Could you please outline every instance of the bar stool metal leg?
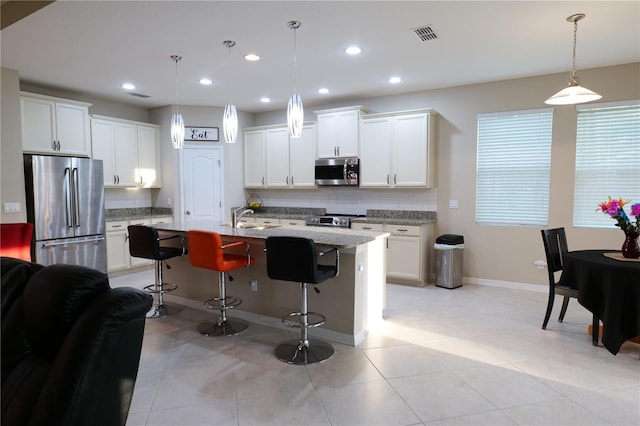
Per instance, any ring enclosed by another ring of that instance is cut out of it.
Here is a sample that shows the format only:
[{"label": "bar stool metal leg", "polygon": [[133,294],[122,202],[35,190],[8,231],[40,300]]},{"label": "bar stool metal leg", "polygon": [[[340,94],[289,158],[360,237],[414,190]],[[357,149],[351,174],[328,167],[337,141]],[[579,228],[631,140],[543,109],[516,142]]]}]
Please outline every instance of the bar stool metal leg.
[{"label": "bar stool metal leg", "polygon": [[248,323],[240,319],[227,317],[227,310],[233,308],[241,303],[240,299],[236,297],[227,297],[226,292],[225,272],[220,272],[219,285],[219,297],[215,297],[204,302],[204,304],[207,308],[220,310],[220,316],[217,322],[203,322],[198,327],[199,332],[206,336],[225,336],[236,335],[244,331],[248,328]]},{"label": "bar stool metal leg", "polygon": [[324,319],[320,322],[310,325],[308,317],[309,315],[307,301],[307,283],[301,283],[301,312],[292,315],[299,316],[300,325],[300,339],[293,339],[280,344],[275,348],[274,353],[278,359],[289,364],[300,365],[323,362],[329,358],[334,354],[334,349],[332,345],[327,342],[321,340],[308,338],[308,328],[311,326],[315,327],[324,323]]},{"label": "bar stool metal leg", "polygon": [[165,304],[164,306],[164,300],[163,296],[165,291],[172,291],[178,287],[174,284],[168,284],[166,288],[165,287],[163,279],[163,275],[162,260],[155,260],[155,284],[145,287],[145,290],[154,294],[158,294],[158,303],[154,303],[151,309],[147,312],[146,317],[149,318],[159,318],[167,316],[167,309]]}]

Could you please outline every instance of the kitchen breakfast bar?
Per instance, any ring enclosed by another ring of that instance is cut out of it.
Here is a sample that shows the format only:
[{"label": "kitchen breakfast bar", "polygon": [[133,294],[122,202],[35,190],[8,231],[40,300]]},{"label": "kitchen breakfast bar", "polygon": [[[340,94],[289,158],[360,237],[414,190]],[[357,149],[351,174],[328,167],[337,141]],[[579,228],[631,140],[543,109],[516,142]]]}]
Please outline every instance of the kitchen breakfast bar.
[{"label": "kitchen breakfast bar", "polygon": [[[299,226],[280,226],[272,227],[253,224],[249,227],[234,227],[216,222],[195,221],[159,224],[154,226],[163,234],[182,234],[188,248],[186,234],[190,229],[220,233],[224,243],[244,241],[249,244],[251,256],[255,258],[255,265],[231,271],[232,281],[227,279],[227,295],[242,298],[242,304],[228,312],[229,316],[268,326],[284,327],[280,319],[291,312],[299,310],[300,300],[299,286],[291,282],[272,280],[267,276],[265,245],[266,238],[272,236],[302,237],[312,239],[318,246],[318,251],[332,246],[340,250],[339,275],[318,285],[319,293],[309,291],[309,311],[318,312],[326,316],[326,322],[323,326],[310,330],[311,335],[351,345],[358,345],[366,336],[368,332],[380,326],[385,302],[386,270],[386,240],[389,233],[342,229],[329,229]],[[178,288],[165,296],[167,300],[203,309],[203,301],[218,295],[218,272],[190,266],[188,255],[168,260],[171,269],[165,269],[164,282],[177,284]],[[319,263],[334,262],[333,255],[328,255],[326,260],[320,259]],[[245,253],[243,248],[233,248],[228,253]],[[212,321],[217,320],[219,311],[210,311]],[[257,281],[257,286],[250,285],[253,280]]]}]

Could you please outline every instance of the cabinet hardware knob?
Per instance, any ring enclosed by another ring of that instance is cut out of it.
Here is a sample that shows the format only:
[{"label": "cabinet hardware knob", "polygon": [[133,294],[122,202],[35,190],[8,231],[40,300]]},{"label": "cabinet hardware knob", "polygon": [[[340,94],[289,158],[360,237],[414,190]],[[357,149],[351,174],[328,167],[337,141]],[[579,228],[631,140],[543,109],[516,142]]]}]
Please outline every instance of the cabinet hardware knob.
[{"label": "cabinet hardware knob", "polygon": [[192,212],[188,210],[184,213],[186,213],[186,215],[190,215],[191,213]]}]

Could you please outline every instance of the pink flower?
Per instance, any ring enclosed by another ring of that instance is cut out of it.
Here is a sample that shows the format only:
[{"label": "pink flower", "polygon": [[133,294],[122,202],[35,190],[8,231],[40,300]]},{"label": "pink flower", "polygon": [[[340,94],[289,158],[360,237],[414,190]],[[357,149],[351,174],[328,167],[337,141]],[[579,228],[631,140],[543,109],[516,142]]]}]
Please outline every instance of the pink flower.
[{"label": "pink flower", "polygon": [[631,206],[631,216],[633,216],[639,218],[640,218],[640,203],[637,203]]}]

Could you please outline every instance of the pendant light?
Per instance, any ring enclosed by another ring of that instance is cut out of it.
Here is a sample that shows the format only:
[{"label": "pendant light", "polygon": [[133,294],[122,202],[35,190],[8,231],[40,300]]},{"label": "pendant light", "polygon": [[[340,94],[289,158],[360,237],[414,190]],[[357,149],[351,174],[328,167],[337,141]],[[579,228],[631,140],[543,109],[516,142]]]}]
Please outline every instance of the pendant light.
[{"label": "pendant light", "polygon": [[175,88],[176,98],[175,113],[172,114],[170,131],[171,135],[171,139],[173,148],[178,149],[183,149],[185,131],[184,122],[181,114],[179,114],[178,103],[178,63],[183,57],[176,55],[171,55],[171,59],[175,64]]},{"label": "pendant light", "polygon": [[235,46],[235,42],[230,40],[226,40],[222,42],[228,49],[229,76],[228,81],[228,103],[225,107],[223,115],[223,131],[226,143],[234,143],[236,142],[238,127],[238,119],[235,105],[231,105],[231,97],[230,95],[231,91],[230,87],[231,75],[231,57],[230,52],[232,47]]},{"label": "pendant light", "polygon": [[546,100],[545,103],[552,105],[567,105],[588,102],[600,99],[602,96],[595,92],[581,86],[576,75],[576,51],[577,25],[578,21],[584,18],[585,14],[579,13],[567,17],[567,22],[574,22],[573,55],[572,54],[573,63],[568,86]]},{"label": "pendant light", "polygon": [[303,105],[302,100],[299,94],[295,93],[297,89],[297,49],[296,30],[301,26],[301,22],[297,21],[288,21],[288,27],[294,31],[294,92],[289,99],[287,111],[287,123],[290,137],[295,138],[301,137],[304,117]]}]

